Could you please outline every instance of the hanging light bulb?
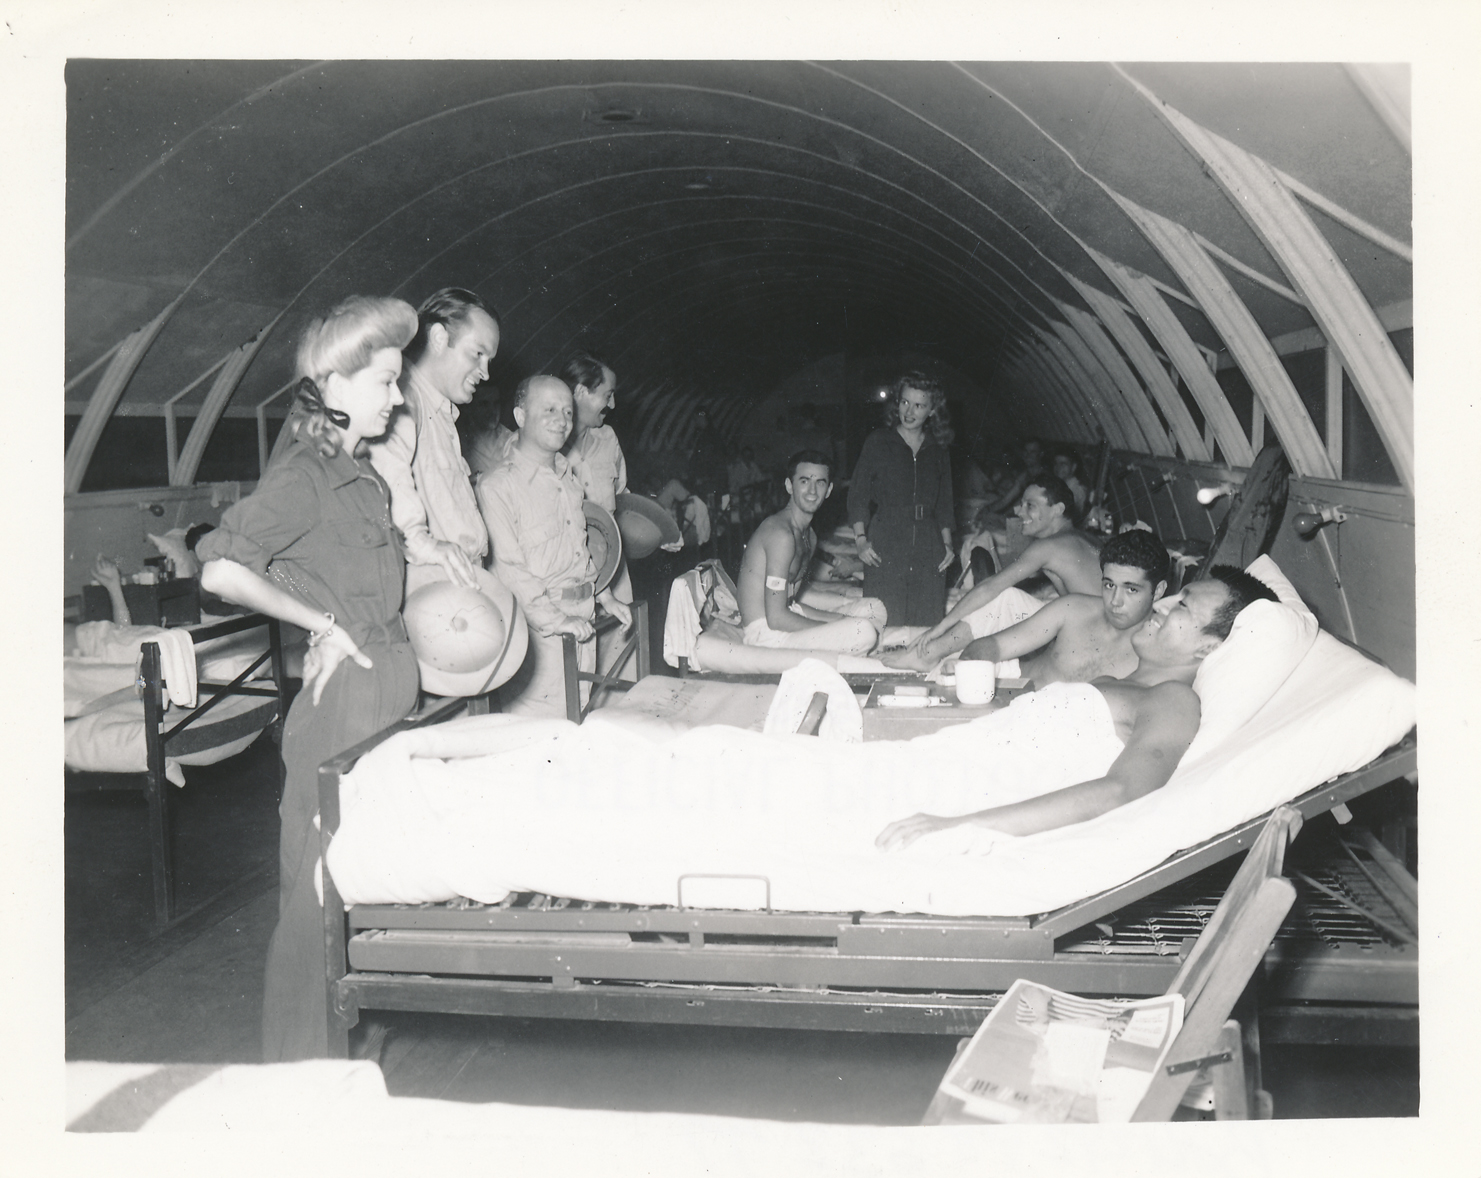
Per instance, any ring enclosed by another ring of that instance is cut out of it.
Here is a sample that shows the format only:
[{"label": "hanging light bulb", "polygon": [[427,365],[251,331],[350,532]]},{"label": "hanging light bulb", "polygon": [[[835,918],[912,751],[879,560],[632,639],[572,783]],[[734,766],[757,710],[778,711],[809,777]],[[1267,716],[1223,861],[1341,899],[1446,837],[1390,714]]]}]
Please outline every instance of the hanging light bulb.
[{"label": "hanging light bulb", "polygon": [[1196,495],[1197,502],[1201,505],[1207,507],[1221,497],[1234,495],[1238,488],[1232,483],[1225,482],[1213,487],[1204,487],[1199,489]]},{"label": "hanging light bulb", "polygon": [[1341,524],[1349,518],[1342,508],[1333,506],[1323,507],[1319,512],[1302,512],[1295,515],[1292,521],[1293,528],[1301,538],[1309,538],[1321,528],[1331,523]]}]

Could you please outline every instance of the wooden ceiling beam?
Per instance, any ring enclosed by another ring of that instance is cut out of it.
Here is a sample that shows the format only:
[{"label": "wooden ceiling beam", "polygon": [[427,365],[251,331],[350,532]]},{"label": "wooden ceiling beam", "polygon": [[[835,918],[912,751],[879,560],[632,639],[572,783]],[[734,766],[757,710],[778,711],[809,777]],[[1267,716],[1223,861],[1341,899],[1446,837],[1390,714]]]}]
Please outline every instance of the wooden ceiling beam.
[{"label": "wooden ceiling beam", "polygon": [[1041,337],[1074,382],[1101,411],[1101,416],[1115,423],[1114,439],[1119,436],[1118,444],[1126,448],[1150,452],[1151,446],[1121,399],[1113,383],[1100,367],[1083,342],[1067,325],[1056,319],[1052,321],[1052,332],[1038,331]]}]

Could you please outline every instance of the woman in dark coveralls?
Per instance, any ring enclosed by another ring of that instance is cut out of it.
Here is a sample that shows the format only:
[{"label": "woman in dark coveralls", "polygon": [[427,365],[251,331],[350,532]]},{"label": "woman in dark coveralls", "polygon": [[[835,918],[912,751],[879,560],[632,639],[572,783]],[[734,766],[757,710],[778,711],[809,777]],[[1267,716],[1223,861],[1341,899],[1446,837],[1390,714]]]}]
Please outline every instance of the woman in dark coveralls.
[{"label": "woman in dark coveralls", "polygon": [[863,594],[884,601],[890,626],[931,626],[943,619],[945,608],[944,570],[952,563],[953,496],[948,446],[952,438],[944,391],[933,379],[912,371],[894,381],[887,409],[887,425],[874,431],[865,442],[850,483],[847,505],[859,556],[866,567]]},{"label": "woman in dark coveralls", "polygon": [[268,1063],[328,1055],[323,918],[315,881],[319,853],[317,773],[320,763],[406,715],[415,703],[419,676],[400,613],[404,578],[403,548],[389,515],[387,487],[362,454],[362,441],[382,434],[400,395],[401,350],[417,331],[416,313],[400,299],[354,297],[308,327],[299,349],[295,414],[285,426],[295,438],[266,471],[253,494],[225,511],[220,527],[200,540],[201,584],[209,592],[310,631],[303,686],[287,715],[282,744],[286,778],[281,807],[279,919],[269,947],[263,1013],[264,1055]]}]

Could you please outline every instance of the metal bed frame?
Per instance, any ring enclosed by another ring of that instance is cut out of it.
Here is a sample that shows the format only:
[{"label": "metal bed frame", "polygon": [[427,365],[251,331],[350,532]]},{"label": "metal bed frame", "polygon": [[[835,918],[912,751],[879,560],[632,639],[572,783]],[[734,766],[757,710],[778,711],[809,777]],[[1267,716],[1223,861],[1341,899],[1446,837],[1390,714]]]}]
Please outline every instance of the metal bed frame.
[{"label": "metal bed frame", "polygon": [[[1019,977],[1082,994],[1151,995],[1165,992],[1201,929],[1198,904],[1184,934],[1149,951],[1134,935],[1099,946],[1076,933],[1110,927],[1105,919],[1252,846],[1267,814],[1174,856],[1135,879],[1052,912],[1017,918],[687,908],[680,878],[672,907],[633,906],[519,894],[490,906],[466,900],[424,905],[356,905],[346,911],[328,870],[323,871],[330,1051],[344,1054],[361,1009],[741,1026],[957,1034],[972,1032],[1005,988]],[[1265,961],[1267,996],[1319,1008],[1339,1021],[1372,1007],[1399,1012],[1400,1039],[1413,1033],[1417,1001],[1417,949],[1369,935],[1360,947],[1331,940],[1278,940]],[[1417,744],[1412,734],[1372,762],[1289,802],[1307,820],[1381,786],[1416,773]],[[321,840],[326,850],[339,824],[339,781],[360,756],[397,731],[449,719],[458,701],[395,725],[320,767]],[[1218,897],[1200,909],[1205,921]]]},{"label": "metal bed frame", "polygon": [[[141,645],[140,671],[135,685],[142,691],[147,768],[140,783],[136,774],[77,773],[69,776],[69,792],[91,792],[95,790],[140,789],[147,801],[156,925],[165,926],[175,919],[174,868],[170,806],[172,786],[165,776],[166,756],[192,753],[227,743],[273,725],[278,736],[289,702],[283,659],[280,622],[256,613],[189,629],[194,644],[266,625],[269,647],[229,683],[199,682],[201,703],[167,730],[162,730],[164,688],[159,644],[150,641]],[[264,696],[264,704],[223,720],[208,719],[213,708],[228,695]],[[272,684],[264,686],[246,686],[249,677],[271,659]]]}]

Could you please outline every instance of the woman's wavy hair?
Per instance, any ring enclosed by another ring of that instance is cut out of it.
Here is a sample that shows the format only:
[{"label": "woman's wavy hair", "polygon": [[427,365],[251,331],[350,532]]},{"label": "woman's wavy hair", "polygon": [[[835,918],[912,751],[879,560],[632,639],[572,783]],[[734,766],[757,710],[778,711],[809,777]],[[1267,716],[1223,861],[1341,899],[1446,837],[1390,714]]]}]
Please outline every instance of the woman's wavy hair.
[{"label": "woman's wavy hair", "polygon": [[339,430],[349,424],[348,416],[324,405],[322,388],[332,372],[348,378],[367,366],[374,352],[387,348],[404,349],[417,332],[417,313],[408,303],[396,298],[351,296],[308,325],[298,346],[296,367],[300,379],[295,391],[294,415],[289,424],[295,435],[309,441],[326,459],[337,455],[342,445]]},{"label": "woman's wavy hair", "polygon": [[889,387],[889,395],[885,407],[887,424],[892,427],[899,424],[899,402],[908,388],[928,394],[931,400],[931,411],[926,424],[934,442],[943,448],[949,446],[954,437],[945,391],[936,380],[918,371],[910,371],[901,375]]}]

